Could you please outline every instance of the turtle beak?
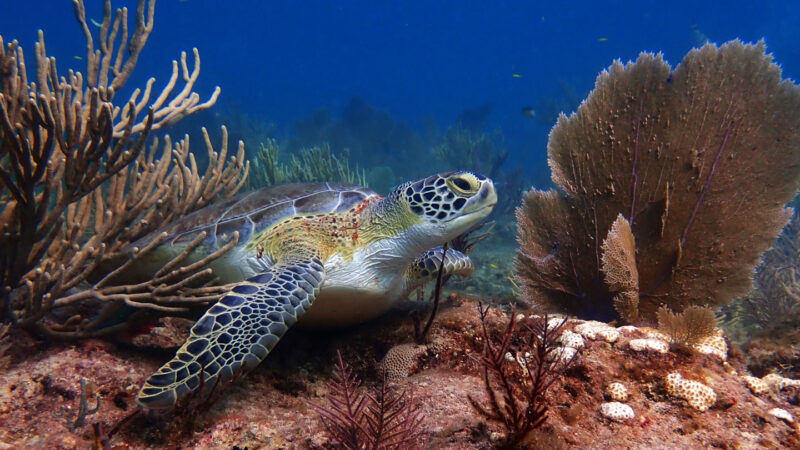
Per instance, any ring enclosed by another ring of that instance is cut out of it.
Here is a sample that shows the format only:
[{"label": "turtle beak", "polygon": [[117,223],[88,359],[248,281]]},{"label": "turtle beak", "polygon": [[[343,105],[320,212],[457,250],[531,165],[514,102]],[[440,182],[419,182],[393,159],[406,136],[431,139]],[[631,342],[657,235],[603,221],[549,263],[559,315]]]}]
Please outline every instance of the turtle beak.
[{"label": "turtle beak", "polygon": [[491,180],[487,179],[482,182],[482,185],[478,193],[476,193],[469,205],[468,204],[464,211],[464,215],[469,215],[477,213],[482,213],[484,218],[490,214],[497,201],[497,193]]}]

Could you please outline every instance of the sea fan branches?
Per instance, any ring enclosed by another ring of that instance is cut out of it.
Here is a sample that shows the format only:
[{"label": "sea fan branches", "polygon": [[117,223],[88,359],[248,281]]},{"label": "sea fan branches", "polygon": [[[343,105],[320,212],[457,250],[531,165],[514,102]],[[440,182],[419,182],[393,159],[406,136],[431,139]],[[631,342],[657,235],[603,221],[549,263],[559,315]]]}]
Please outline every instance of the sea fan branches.
[{"label": "sea fan branches", "polygon": [[[594,91],[571,117],[561,116],[551,134],[548,149],[552,177],[559,190],[529,192],[518,212],[520,249],[517,261],[517,276],[525,296],[541,306],[608,321],[616,316],[614,305],[629,322],[640,317],[654,321],[656,311],[662,303],[679,312],[691,305],[720,305],[750,290],[752,273],[761,253],[771,246],[791,214],[786,206],[800,185],[800,87],[781,77],[780,69],[766,53],[763,43],[748,46],[736,40],[719,47],[709,44],[691,51],[673,71],[660,55],[642,54],[635,63],[615,63],[599,76]],[[615,262],[636,264],[624,270],[633,278],[627,282],[609,277],[609,249],[623,250],[611,224],[621,216],[629,225],[636,255],[626,249]]]},{"label": "sea fan branches", "polygon": [[[192,90],[199,73],[199,58],[195,50],[195,66],[190,72],[183,54],[181,59],[184,87],[173,95],[179,73],[177,61],[173,63],[173,76],[157,98],[151,101],[153,78],[148,81],[144,91],[137,89],[121,107],[112,102],[115,92],[125,84],[151,31],[155,2],[138,1],[135,32],[128,38],[127,9],[118,9],[113,16],[110,1],[105,1],[104,18],[99,31],[100,49],[94,48],[94,38],[87,25],[83,1],[74,0],[75,14],[87,40],[87,73],[69,71],[68,76],[58,76],[55,59],[46,56],[43,32],[36,46],[36,82],[28,82],[24,53],[15,40],[6,46],[0,37],[0,198],[4,200],[0,214],[0,318],[47,333],[64,332],[84,334],[92,321],[75,315],[59,323],[44,324],[43,319],[56,307],[69,305],[84,297],[70,296],[70,291],[85,282],[96,269],[111,273],[129,257],[130,243],[178,216],[204,206],[216,197],[232,195],[242,184],[247,171],[242,143],[234,157],[227,159],[227,134],[224,129],[222,149],[218,154],[205,134],[210,165],[203,176],[188,148],[188,137],[174,146],[167,137],[159,157],[157,140],[148,151],[145,144],[150,132],[214,104],[219,89],[203,104]],[[164,298],[174,298],[204,285],[198,282],[204,268],[181,269],[174,264],[172,277],[150,287],[94,285],[95,299],[106,299],[110,292],[131,294],[148,291],[153,304]],[[199,299],[208,300],[207,291],[191,291],[199,294]],[[188,293],[184,301],[195,297]]]}]

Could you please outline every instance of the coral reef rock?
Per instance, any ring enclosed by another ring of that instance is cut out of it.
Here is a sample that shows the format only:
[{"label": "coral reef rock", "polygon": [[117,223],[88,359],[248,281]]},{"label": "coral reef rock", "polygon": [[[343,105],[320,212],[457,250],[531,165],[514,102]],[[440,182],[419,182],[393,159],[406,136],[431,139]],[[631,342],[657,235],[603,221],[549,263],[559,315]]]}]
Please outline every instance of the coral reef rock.
[{"label": "coral reef rock", "polygon": [[756,377],[750,376],[743,377],[746,384],[750,390],[753,394],[759,396],[770,392],[770,388],[768,384],[761,379]]},{"label": "coral reef rock", "polygon": [[402,344],[391,348],[378,365],[379,372],[386,375],[387,379],[392,381],[409,376],[417,365],[419,357],[427,350],[425,346],[412,344]]},{"label": "coral reef rock", "polygon": [[[767,412],[777,407],[795,417],[800,411],[794,400],[796,388],[771,376],[784,389],[771,395],[754,395],[740,376],[732,375],[718,357],[677,349],[662,353],[632,351],[629,341],[646,337],[644,329],[625,328],[614,343],[588,339],[572,366],[545,396],[549,410],[547,423],[519,445],[537,449],[537,442],[548,442],[557,448],[756,448],[767,447],[798,448],[800,440],[794,424]],[[269,359],[244,378],[228,386],[209,410],[192,410],[173,416],[146,416],[133,419],[111,438],[109,446],[119,448],[306,448],[317,450],[334,446],[310,404],[325,404],[337,349],[367,387],[377,385],[381,376],[374,366],[391,348],[413,342],[413,325],[401,311],[353,329],[315,333],[291,329]],[[141,383],[170,352],[160,338],[143,347],[90,340],[70,345],[43,347],[34,341],[9,349],[10,366],[0,376],[0,448],[89,448],[94,441],[93,424],[106,432],[135,410],[134,396]],[[493,448],[507,433],[501,424],[488,421],[471,407],[467,395],[488,406],[479,358],[483,347],[476,301],[456,294],[444,300],[431,332],[429,350],[417,357],[410,375],[392,382],[394,388],[407,391],[422,402],[428,447],[450,449]],[[674,373],[683,375],[678,381],[697,380],[715,391],[717,401],[702,400],[706,413],[670,397],[665,380]],[[89,407],[93,407],[96,393],[102,398],[99,412],[86,417],[85,426],[73,427],[81,401],[80,379],[86,379]],[[614,406],[605,389],[615,382],[625,386],[629,394],[623,406]],[[487,318],[490,332],[500,334],[509,315],[493,307]],[[748,372],[738,353],[730,353],[728,363],[741,373]],[[580,321],[569,320],[564,329],[576,334]],[[632,410],[636,416],[618,422],[604,413],[623,418]]]}]

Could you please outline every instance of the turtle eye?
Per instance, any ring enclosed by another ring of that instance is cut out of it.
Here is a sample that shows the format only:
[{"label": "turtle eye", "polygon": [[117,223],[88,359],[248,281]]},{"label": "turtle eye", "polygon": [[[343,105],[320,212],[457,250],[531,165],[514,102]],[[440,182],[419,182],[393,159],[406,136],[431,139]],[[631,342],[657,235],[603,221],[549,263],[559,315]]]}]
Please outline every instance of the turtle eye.
[{"label": "turtle eye", "polygon": [[448,179],[448,184],[454,192],[460,195],[469,196],[474,194],[478,191],[479,185],[477,180],[474,176],[458,175]]}]

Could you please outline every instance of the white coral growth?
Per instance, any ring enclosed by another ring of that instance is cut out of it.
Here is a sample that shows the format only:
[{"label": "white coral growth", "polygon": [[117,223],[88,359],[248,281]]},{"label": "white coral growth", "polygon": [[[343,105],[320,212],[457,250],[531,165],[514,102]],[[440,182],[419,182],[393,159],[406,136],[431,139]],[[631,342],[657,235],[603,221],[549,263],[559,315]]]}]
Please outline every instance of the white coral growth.
[{"label": "white coral growth", "polygon": [[665,342],[661,340],[653,338],[646,338],[642,339],[633,339],[629,341],[629,345],[631,349],[638,352],[647,351],[651,351],[663,354],[669,352],[669,345]]},{"label": "white coral growth", "polygon": [[632,408],[624,403],[616,402],[609,402],[601,404],[601,414],[608,419],[618,422],[623,422],[634,418],[635,414]]},{"label": "white coral growth", "polygon": [[565,347],[570,347],[576,349],[582,348],[585,345],[583,337],[580,334],[567,330],[561,334],[559,341]]},{"label": "white coral growth", "polygon": [[762,381],[768,385],[770,389],[775,393],[777,393],[788,387],[796,387],[800,386],[800,380],[796,380],[784,377],[778,374],[773,373],[762,377]]},{"label": "white coral growth", "polygon": [[699,382],[690,380],[683,379],[679,373],[675,372],[668,375],[666,381],[667,391],[669,395],[686,400],[690,406],[700,411],[705,411],[715,403],[717,398],[713,389]]},{"label": "white coral growth", "polygon": [[728,347],[721,329],[717,329],[717,333],[702,340],[697,344],[692,347],[700,353],[714,355],[720,358],[724,361],[727,359]]},{"label": "white coral growth", "polygon": [[639,330],[639,328],[635,326],[631,325],[625,325],[623,326],[617,327],[617,331],[624,333],[633,333]]},{"label": "white coral growth", "polygon": [[794,421],[792,414],[785,410],[780,408],[773,408],[768,411],[768,414],[772,415],[777,418],[784,420],[792,424]]},{"label": "white coral growth", "polygon": [[759,396],[769,392],[769,385],[761,379],[756,377],[750,376],[744,376],[743,378],[748,387],[753,394]]},{"label": "white coral growth", "polygon": [[628,391],[624,384],[617,382],[613,382],[606,387],[605,394],[611,399],[618,402],[623,402],[627,400],[629,396]]},{"label": "white coral growth", "polygon": [[576,357],[577,349],[573,347],[558,347],[549,355],[548,360],[552,361],[557,359],[564,363],[569,363],[572,359]]},{"label": "white coral growth", "polygon": [[607,342],[612,343],[618,339],[619,333],[616,328],[612,327],[605,323],[596,321],[588,321],[575,326],[574,330],[585,338],[593,340],[601,339]]}]

